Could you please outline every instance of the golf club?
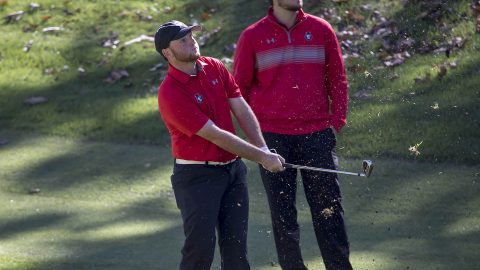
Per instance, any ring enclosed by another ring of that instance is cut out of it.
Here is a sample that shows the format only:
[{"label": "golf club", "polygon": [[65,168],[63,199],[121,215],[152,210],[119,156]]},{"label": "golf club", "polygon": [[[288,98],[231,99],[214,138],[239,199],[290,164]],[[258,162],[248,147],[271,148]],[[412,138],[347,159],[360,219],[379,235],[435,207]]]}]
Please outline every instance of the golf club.
[{"label": "golf club", "polygon": [[324,172],[337,173],[343,174],[352,175],[363,177],[368,177],[371,175],[373,168],[373,162],[370,160],[363,160],[363,173],[358,173],[350,172],[335,170],[313,167],[298,165],[288,163],[284,163],[283,166],[286,168],[291,168],[307,170],[320,171]]}]

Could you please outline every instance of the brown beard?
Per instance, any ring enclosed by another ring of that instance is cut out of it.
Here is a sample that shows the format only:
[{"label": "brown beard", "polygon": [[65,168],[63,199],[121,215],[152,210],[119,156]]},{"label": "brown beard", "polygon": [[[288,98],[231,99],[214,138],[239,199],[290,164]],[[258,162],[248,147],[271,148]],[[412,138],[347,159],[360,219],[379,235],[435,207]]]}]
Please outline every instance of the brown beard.
[{"label": "brown beard", "polygon": [[293,11],[295,12],[296,11],[300,10],[302,7],[302,5],[298,5],[294,6],[285,4],[280,0],[278,3],[279,6],[286,10]]},{"label": "brown beard", "polygon": [[301,7],[297,6],[283,6],[284,9],[291,11],[297,11],[301,9]]},{"label": "brown beard", "polygon": [[300,10],[300,7],[290,7],[292,6],[284,8],[290,11],[296,11]]},{"label": "brown beard", "polygon": [[185,62],[195,62],[199,57],[199,55],[191,54],[186,55],[182,55],[176,52],[175,50],[171,49],[172,52],[175,57],[178,61]]}]

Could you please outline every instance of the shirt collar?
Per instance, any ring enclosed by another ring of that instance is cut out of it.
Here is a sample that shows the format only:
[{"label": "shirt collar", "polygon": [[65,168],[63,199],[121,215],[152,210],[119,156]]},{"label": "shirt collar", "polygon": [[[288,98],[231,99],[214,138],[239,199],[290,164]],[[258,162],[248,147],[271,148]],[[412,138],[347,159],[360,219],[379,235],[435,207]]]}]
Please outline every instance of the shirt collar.
[{"label": "shirt collar", "polygon": [[[267,17],[274,22],[280,25],[285,28],[286,28],[282,23],[278,21],[278,19],[274,16],[273,11],[273,7],[270,7],[268,10],[268,12]],[[302,21],[307,17],[303,10],[304,9],[299,9],[296,17],[296,21],[295,24],[296,24]]]},{"label": "shirt collar", "polygon": [[[186,84],[189,80],[198,75],[191,75],[183,72],[173,66],[174,65],[169,64],[168,73],[170,75],[176,80],[182,83],[182,84]],[[198,71],[201,71],[205,68],[203,67],[209,65],[203,61],[199,59],[196,61],[196,65],[198,69]]]}]

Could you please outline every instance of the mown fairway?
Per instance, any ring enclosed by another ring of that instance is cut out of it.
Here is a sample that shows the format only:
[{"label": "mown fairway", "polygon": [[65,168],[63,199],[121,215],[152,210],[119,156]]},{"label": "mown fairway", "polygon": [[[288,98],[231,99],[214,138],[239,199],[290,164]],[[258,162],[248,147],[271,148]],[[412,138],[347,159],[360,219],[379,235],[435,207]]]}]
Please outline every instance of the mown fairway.
[{"label": "mown fairway", "polygon": [[[169,183],[170,165],[169,150],[163,147],[84,142],[53,137],[14,136],[11,145],[2,148],[2,161],[0,165],[0,244],[0,269],[176,269],[180,258],[180,250],[183,237],[180,218]],[[350,234],[352,262],[356,269],[474,269],[480,263],[477,252],[480,226],[479,167],[408,162],[383,159],[377,161],[377,167],[371,178],[341,177],[348,230]],[[279,269],[274,249],[266,200],[256,167],[250,162],[251,216],[249,238],[249,250],[253,269]],[[300,188],[298,204],[300,211],[304,257],[312,269],[323,269],[316,244],[305,199]],[[343,161],[343,169],[358,171],[361,160]]]}]

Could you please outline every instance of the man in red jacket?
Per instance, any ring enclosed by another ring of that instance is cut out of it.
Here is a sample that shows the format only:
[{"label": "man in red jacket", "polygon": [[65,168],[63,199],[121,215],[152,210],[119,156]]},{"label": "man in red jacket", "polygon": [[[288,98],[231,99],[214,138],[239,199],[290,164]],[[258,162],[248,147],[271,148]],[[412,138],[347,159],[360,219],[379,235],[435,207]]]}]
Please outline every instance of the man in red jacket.
[{"label": "man in red jacket", "polygon": [[[346,123],[346,117],[348,101],[347,82],[341,51],[334,31],[329,23],[322,19],[303,12],[302,8],[303,4],[302,0],[273,0],[267,16],[253,24],[243,31],[238,41],[234,60],[233,73],[244,97],[251,106],[259,121],[262,132],[269,148],[273,148],[290,163],[333,169],[339,165],[335,152],[336,144],[336,135]],[[310,207],[317,240],[325,265],[327,269],[352,269],[349,259],[349,245],[343,218],[343,211],[337,174],[308,171],[301,171],[306,197]],[[283,269],[306,269],[301,254],[299,243],[300,236],[295,204],[297,183],[297,169],[288,169],[281,173],[274,174],[260,168],[270,207],[273,228],[279,263]]]},{"label": "man in red jacket", "polygon": [[[281,157],[268,151],[255,116],[243,98],[235,81],[223,64],[217,59],[200,56],[198,44],[192,35],[192,31],[200,30],[198,26],[188,26],[178,21],[171,21],[162,25],[155,34],[155,48],[169,63],[168,73],[159,88],[158,95],[159,110],[171,136],[174,167],[171,179],[176,201],[182,215],[184,232],[186,238],[182,251],[181,270],[209,270],[213,259],[215,246],[215,229],[218,230],[222,269],[230,269],[249,270],[246,243],[248,223],[248,195],[245,165],[239,157],[243,157],[259,163],[270,172],[276,172],[284,170]],[[251,144],[236,136],[230,112],[232,112]]]}]

